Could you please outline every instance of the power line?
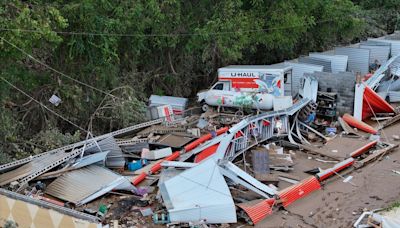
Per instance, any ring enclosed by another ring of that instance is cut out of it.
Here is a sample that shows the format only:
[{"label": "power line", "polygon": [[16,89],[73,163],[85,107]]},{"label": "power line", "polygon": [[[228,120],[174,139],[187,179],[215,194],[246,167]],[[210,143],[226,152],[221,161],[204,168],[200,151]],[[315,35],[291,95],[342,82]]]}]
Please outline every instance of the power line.
[{"label": "power line", "polygon": [[53,114],[67,122],[76,127],[84,132],[88,133],[89,132],[78,125],[74,123],[65,117],[64,117],[51,109],[25,92],[17,87],[13,84],[1,76],[0,75],[0,79],[7,83],[7,84],[20,92],[37,103],[44,108]]},{"label": "power line", "polygon": [[2,37],[0,37],[1,39],[2,40],[10,45],[19,51],[27,56],[31,59],[45,67],[60,75],[69,79],[77,83],[90,88],[94,90],[109,96],[116,98],[119,98],[114,95],[108,92],[104,91],[86,83],[80,81],[57,70],[45,63],[37,59],[25,51],[14,44],[7,40]]},{"label": "power line", "polygon": [[[173,34],[175,33],[165,34],[142,34],[134,33],[132,34],[114,33],[88,32],[84,31],[80,32],[70,31],[52,31],[52,32],[63,35],[73,35],[96,36],[106,36],[129,37],[168,37],[191,36],[198,36],[217,35],[238,34],[242,33],[263,32],[278,30],[283,30],[292,28],[303,27],[306,25],[302,24],[301,25],[297,25],[278,27],[272,28],[258,29],[244,30],[240,30],[221,32],[197,33],[179,33]],[[16,32],[37,33],[45,33],[40,30],[31,29],[9,28],[0,28],[0,31],[12,31]],[[332,22],[332,20],[323,20],[315,22],[315,25],[324,23],[328,22]]]}]

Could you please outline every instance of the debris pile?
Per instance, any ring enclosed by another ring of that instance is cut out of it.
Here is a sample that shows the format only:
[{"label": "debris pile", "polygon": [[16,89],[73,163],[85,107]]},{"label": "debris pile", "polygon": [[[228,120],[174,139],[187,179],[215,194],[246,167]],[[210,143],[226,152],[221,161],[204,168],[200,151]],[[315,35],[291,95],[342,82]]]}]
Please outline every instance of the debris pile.
[{"label": "debris pile", "polygon": [[[400,74],[396,69],[400,56],[395,54],[378,68],[370,67],[370,54],[366,61],[368,69],[354,63],[354,56],[351,48],[339,48],[336,55],[316,53],[300,58],[297,63],[285,61],[285,71],[290,68],[294,76],[299,77],[292,81],[290,96],[282,96],[289,90],[276,81],[269,86],[257,81],[263,87],[278,86],[267,94],[281,93],[267,106],[274,111],[261,111],[255,102],[249,105],[257,111],[240,108],[231,112],[223,107],[228,98],[223,97],[215,103],[216,109],[208,106],[187,108],[188,100],[184,98],[154,96],[150,97],[148,117],[149,121],[96,137],[89,134],[86,140],[0,166],[0,185],[4,192],[10,192],[68,210],[85,213],[112,227],[127,227],[147,224],[164,225],[186,225],[194,227],[206,227],[210,224],[243,223],[256,224],[277,211],[287,209],[295,202],[321,189],[333,177],[339,177],[346,183],[354,185],[350,172],[382,158],[399,145],[390,143],[383,131],[385,127],[396,123],[400,118],[397,108],[384,100],[389,96],[389,102],[397,101],[394,94],[400,89],[398,81]],[[352,67],[367,76],[363,78],[359,74],[353,91],[342,89],[324,91],[318,86],[321,79],[312,75],[302,76],[306,71],[300,67],[316,63],[325,72],[340,74],[347,65],[340,64],[342,60],[348,61],[348,70]],[[354,104],[353,114],[343,112],[341,100],[348,92],[353,92]],[[335,141],[339,137],[346,146],[342,149],[337,149]],[[228,107],[241,106],[233,101]],[[398,135],[393,135],[393,140],[398,140]],[[232,83],[240,83],[230,78]],[[374,44],[364,43],[368,47]],[[235,68],[223,68],[230,71]]]}]

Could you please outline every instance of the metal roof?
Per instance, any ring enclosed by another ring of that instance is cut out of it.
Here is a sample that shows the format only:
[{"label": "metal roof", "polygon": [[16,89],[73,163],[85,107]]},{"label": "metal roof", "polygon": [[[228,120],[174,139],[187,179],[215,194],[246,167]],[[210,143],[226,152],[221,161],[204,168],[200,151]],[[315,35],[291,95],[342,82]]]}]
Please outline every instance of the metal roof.
[{"label": "metal roof", "polygon": [[186,98],[169,96],[165,96],[151,95],[149,99],[149,106],[155,106],[166,105],[166,104],[170,105],[174,108],[181,107],[179,108],[184,108],[186,107],[188,103],[188,99]]},{"label": "metal roof", "polygon": [[270,204],[268,203],[269,199],[265,200],[259,199],[261,200],[256,200],[238,204],[236,205],[245,211],[254,224],[256,224],[272,213],[272,210]]},{"label": "metal roof", "polygon": [[114,137],[109,137],[100,141],[96,144],[92,146],[87,148],[84,153],[96,153],[100,152],[109,151],[107,155],[106,162],[106,166],[109,167],[116,167],[114,168],[124,167],[125,163],[125,159],[124,159],[122,150],[121,149],[117,143]]},{"label": "metal roof", "polygon": [[[30,175],[33,174],[39,173],[39,176],[42,171],[48,167],[53,166],[53,167],[58,164],[61,164],[60,160],[61,161],[70,156],[71,153],[65,153],[64,151],[61,151],[53,153],[49,154],[46,154],[40,157],[35,158],[30,162],[16,169],[12,170],[0,175],[0,186],[2,186]],[[76,156],[79,154],[75,155]]]},{"label": "metal roof", "polygon": [[45,193],[65,201],[74,203],[78,206],[82,204],[86,203],[100,196],[105,194],[113,189],[127,181],[124,177],[117,174],[103,167],[92,165],[68,172],[64,174],[52,182],[46,189]]},{"label": "metal roof", "polygon": [[312,192],[321,188],[321,186],[318,180],[314,175],[310,177],[303,180],[297,184],[288,187],[288,188],[284,189],[278,193],[279,196],[282,201],[282,203],[285,208],[297,200],[304,197],[305,196]]}]

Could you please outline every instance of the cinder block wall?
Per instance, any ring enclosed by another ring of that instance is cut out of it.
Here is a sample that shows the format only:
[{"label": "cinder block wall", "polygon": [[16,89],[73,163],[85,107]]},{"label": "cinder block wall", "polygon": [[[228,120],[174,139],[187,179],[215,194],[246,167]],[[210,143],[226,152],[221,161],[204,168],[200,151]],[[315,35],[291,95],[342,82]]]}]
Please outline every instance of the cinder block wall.
[{"label": "cinder block wall", "polygon": [[310,75],[316,77],[318,81],[318,85],[319,91],[328,92],[328,88],[330,88],[332,92],[338,92],[337,109],[338,113],[340,116],[346,113],[353,114],[354,101],[354,97],[356,78],[355,74],[351,72],[332,73],[324,72],[316,72],[309,74],[304,75]]}]

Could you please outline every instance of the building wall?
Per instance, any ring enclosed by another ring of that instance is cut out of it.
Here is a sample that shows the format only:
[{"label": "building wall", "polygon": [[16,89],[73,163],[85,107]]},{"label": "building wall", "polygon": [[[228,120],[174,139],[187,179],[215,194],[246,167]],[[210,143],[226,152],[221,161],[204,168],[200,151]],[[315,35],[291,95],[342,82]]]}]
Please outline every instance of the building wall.
[{"label": "building wall", "polygon": [[343,115],[345,113],[353,114],[354,100],[354,96],[356,79],[355,75],[351,72],[332,73],[324,72],[316,72],[309,74],[305,74],[308,75],[313,76],[317,78],[319,91],[328,92],[328,88],[330,88],[332,92],[338,92],[337,106],[337,110],[339,115]]},{"label": "building wall", "polygon": [[[49,227],[72,228],[98,228],[103,226],[101,224],[88,221],[70,216],[49,208],[42,207],[33,203],[28,202],[21,200],[26,197],[21,195],[20,199],[16,199],[12,197],[0,194],[0,227],[4,227],[6,223],[13,224],[19,228],[45,228]],[[28,199],[34,203],[35,199]]]}]

